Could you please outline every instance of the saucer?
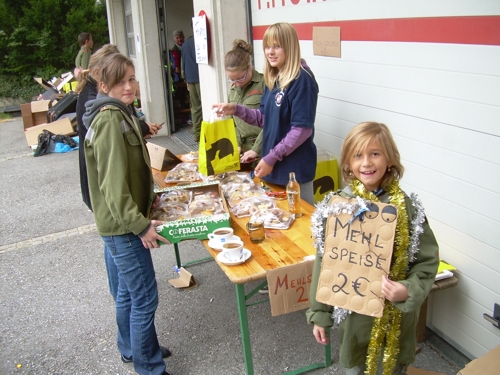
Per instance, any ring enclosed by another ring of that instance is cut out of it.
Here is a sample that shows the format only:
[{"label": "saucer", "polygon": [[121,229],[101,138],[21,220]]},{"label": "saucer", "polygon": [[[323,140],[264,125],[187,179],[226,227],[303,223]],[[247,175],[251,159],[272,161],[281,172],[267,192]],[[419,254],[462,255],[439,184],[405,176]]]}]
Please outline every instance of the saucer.
[{"label": "saucer", "polygon": [[251,254],[250,250],[244,248],[242,251],[241,259],[239,259],[231,260],[225,257],[222,252],[217,255],[217,260],[222,263],[226,265],[238,265],[243,263],[250,258]]},{"label": "saucer", "polygon": [[[222,249],[222,243],[213,239],[210,239],[208,243],[208,246],[213,249],[217,251],[221,251]],[[226,240],[229,241],[237,240],[235,241],[241,241],[240,237],[234,235],[230,238]]]}]

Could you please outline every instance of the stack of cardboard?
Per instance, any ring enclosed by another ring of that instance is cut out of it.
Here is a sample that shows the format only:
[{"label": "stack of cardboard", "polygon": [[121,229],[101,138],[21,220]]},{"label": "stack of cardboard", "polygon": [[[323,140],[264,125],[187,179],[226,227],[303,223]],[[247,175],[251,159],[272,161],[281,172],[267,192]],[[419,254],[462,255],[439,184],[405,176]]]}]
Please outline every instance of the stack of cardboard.
[{"label": "stack of cardboard", "polygon": [[41,86],[48,91],[41,95],[37,101],[21,105],[21,110],[26,140],[29,146],[37,145],[38,141],[38,135],[45,129],[50,131],[55,134],[73,135],[75,132],[74,125],[69,118],[63,118],[54,122],[48,123],[47,114],[50,108],[56,104],[58,100],[65,96],[64,87],[68,88],[68,85],[75,85],[73,74],[69,72],[62,75],[58,78],[53,78],[52,82],[48,82],[41,78],[34,78]]}]

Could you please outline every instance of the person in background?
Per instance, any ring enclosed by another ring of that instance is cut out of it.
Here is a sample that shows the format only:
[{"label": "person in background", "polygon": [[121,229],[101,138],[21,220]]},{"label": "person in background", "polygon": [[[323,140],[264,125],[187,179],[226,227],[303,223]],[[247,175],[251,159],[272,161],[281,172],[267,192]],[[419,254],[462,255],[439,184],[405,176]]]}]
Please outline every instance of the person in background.
[{"label": "person in background", "polygon": [[319,89],[312,72],[300,55],[300,46],[296,31],[290,23],[276,23],[267,29],[263,38],[263,49],[265,57],[264,78],[266,84],[259,109],[251,109],[239,104],[231,103],[214,104],[211,108],[217,108],[220,115],[234,115],[249,124],[263,128],[262,149],[262,157],[255,169],[255,175],[265,181],[284,187],[289,180],[289,173],[294,171],[301,188],[301,198],[314,205],[313,183],[317,160],[316,146],[313,141],[316,110]]},{"label": "person in background", "polygon": [[[79,138],[79,144],[83,145],[87,130],[83,123],[83,116],[85,112],[85,105],[87,101],[95,99],[98,91],[97,87],[99,79],[97,75],[102,67],[102,62],[105,57],[114,53],[119,53],[118,48],[114,45],[110,44],[106,44],[94,53],[90,59],[89,68],[81,72],[75,92],[78,93],[76,112],[77,122],[77,127]],[[82,196],[84,202],[91,211],[92,209],[88,187],[88,183],[86,166],[84,152],[84,148],[80,145],[79,150],[80,180]],[[158,133],[159,130],[162,126],[154,123],[147,123],[140,120],[141,131],[144,137],[147,138]],[[131,106],[135,110],[135,107]]]},{"label": "person in background", "polygon": [[91,54],[92,54],[93,41],[91,33],[85,32],[79,34],[78,38],[78,42],[80,47],[80,49],[75,59],[75,66],[74,75],[77,79],[82,71],[88,69]]},{"label": "person in background", "polygon": [[174,43],[175,43],[173,47],[170,51],[170,55],[172,71],[172,77],[175,83],[181,81],[181,54],[182,46],[184,42],[184,35],[182,30],[174,30],[173,35]]},{"label": "person in background", "polygon": [[181,61],[182,69],[189,93],[191,109],[192,129],[193,138],[195,142],[199,142],[200,138],[201,125],[202,121],[202,110],[201,93],[200,89],[198,65],[196,61],[196,54],[195,50],[194,37],[192,36],[184,42],[181,52]]},{"label": "person in background", "polygon": [[[242,105],[246,107],[255,109],[259,108],[261,99],[265,85],[263,75],[255,70],[252,65],[251,58],[253,51],[253,46],[241,39],[237,39],[233,41],[233,49],[225,55],[225,69],[228,80],[231,85],[230,91],[228,97],[228,103],[233,103]],[[248,163],[260,157],[262,144],[262,129],[248,124],[240,118],[236,117],[234,119],[242,163]]]},{"label": "person in background", "polygon": [[364,122],[354,127],[347,136],[342,147],[341,158],[342,174],[347,186],[339,195],[348,198],[358,197],[375,202],[396,204],[398,213],[396,228],[396,239],[400,233],[405,235],[395,241],[389,275],[382,278],[382,293],[386,300],[382,318],[376,318],[322,304],[316,301],[316,295],[323,254],[319,247],[314,266],[310,294],[310,307],[306,313],[308,323],[313,325],[313,335],[318,343],[325,345],[330,341],[325,328],[339,325],[340,347],[340,363],[346,370],[346,375],[406,374],[406,369],[415,359],[416,328],[420,307],[433,286],[439,263],[438,244],[426,218],[422,206],[417,197],[409,198],[399,186],[404,170],[400,160],[400,155],[390,131],[386,125],[373,122]]},{"label": "person in background", "polygon": [[159,199],[155,193],[148,152],[137,121],[130,107],[134,100],[137,89],[134,66],[131,60],[117,52],[104,58],[97,74],[99,78],[97,98],[86,103],[87,110],[83,118],[84,125],[88,129],[84,143],[90,194],[97,228],[118,270],[118,288],[116,298],[116,320],[118,328],[118,347],[123,362],[133,362],[135,371],[140,374],[168,374],[163,358],[172,353],[159,345],[154,322],[155,313],[158,305],[158,293],[151,253],[151,249],[160,247],[157,241],[170,242],[156,232],[155,227],[164,223],[149,219],[150,210]]}]

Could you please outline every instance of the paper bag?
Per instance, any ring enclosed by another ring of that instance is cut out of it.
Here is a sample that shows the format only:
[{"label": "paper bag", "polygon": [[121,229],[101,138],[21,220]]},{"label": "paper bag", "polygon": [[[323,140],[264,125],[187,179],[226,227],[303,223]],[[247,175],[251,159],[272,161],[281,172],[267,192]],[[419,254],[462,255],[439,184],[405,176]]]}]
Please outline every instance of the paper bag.
[{"label": "paper bag", "polygon": [[313,182],[314,199],[316,203],[322,200],[326,195],[328,193],[339,189],[339,176],[337,160],[322,150],[318,150],[318,155],[315,178]]},{"label": "paper bag", "polygon": [[207,176],[240,169],[240,161],[234,121],[231,117],[217,120],[213,114],[209,122],[203,121],[201,127],[199,153],[198,163],[200,172]]}]

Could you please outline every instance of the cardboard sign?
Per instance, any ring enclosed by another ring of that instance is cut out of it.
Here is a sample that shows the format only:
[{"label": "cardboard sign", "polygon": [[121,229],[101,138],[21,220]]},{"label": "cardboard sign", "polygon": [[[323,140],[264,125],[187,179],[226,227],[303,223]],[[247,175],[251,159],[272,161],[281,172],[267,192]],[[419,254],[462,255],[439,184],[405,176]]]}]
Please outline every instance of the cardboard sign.
[{"label": "cardboard sign", "polygon": [[265,272],[267,276],[271,309],[272,316],[278,316],[310,307],[309,296],[310,286],[312,279],[312,273],[314,260],[309,260],[290,266],[283,267]]},{"label": "cardboard sign", "polygon": [[336,216],[331,214],[326,221],[325,230],[324,252],[316,297],[317,301],[333,306],[336,306],[362,314],[380,318],[383,314],[384,298],[381,293],[382,276],[389,274],[397,219],[397,206],[376,202],[368,203],[369,211],[364,212],[362,221],[356,216],[353,220],[354,212],[349,212],[347,208],[349,203],[356,203],[356,199],[350,199],[334,196],[330,204],[338,205],[340,214]]},{"label": "cardboard sign", "polygon": [[146,144],[149,153],[151,165],[152,168],[162,171],[168,171],[175,167],[178,164],[182,162],[177,156],[167,149],[158,145],[149,142]]},{"label": "cardboard sign", "polygon": [[168,282],[176,288],[183,288],[185,289],[197,286],[197,284],[192,274],[186,270],[184,269],[186,268],[181,267],[179,271],[179,278],[175,279],[171,279],[167,280]]},{"label": "cardboard sign", "polygon": [[313,51],[314,55],[337,57],[341,57],[341,48],[340,31],[340,27],[313,27]]}]

